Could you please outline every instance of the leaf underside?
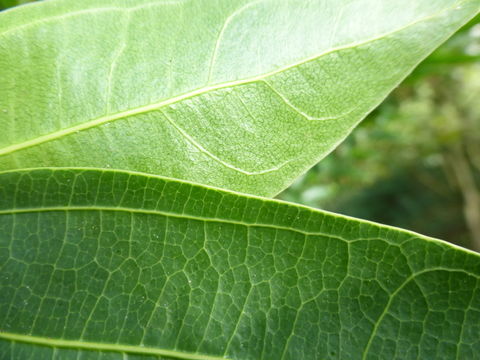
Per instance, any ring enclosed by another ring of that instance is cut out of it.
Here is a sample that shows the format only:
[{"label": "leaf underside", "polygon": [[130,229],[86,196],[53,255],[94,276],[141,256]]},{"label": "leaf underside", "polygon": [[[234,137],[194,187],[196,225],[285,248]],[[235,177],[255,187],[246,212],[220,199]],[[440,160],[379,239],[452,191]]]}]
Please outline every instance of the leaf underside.
[{"label": "leaf underside", "polygon": [[361,119],[369,112],[427,55],[479,10],[479,0],[366,0],[346,1],[262,0],[100,0],[67,1],[52,0],[0,13],[0,170],[44,166],[73,166],[126,169],[161,175],[258,195],[274,195],[335,148]]},{"label": "leaf underside", "polygon": [[424,57],[480,10],[479,0],[366,0],[346,1],[262,0],[53,0],[0,13],[0,171],[29,167],[69,166],[98,167],[103,169],[46,169],[0,172],[0,359],[9,359],[385,359],[473,359],[480,351],[480,256],[439,241],[397,229],[288,204],[169,179],[104,169],[109,167],[158,174],[253,194],[274,195],[332,150]]},{"label": "leaf underside", "polygon": [[167,179],[115,171],[97,171],[90,169],[41,169],[0,173],[0,359],[220,359],[474,359],[480,352],[480,257],[439,241],[401,230],[276,201],[245,196]]}]

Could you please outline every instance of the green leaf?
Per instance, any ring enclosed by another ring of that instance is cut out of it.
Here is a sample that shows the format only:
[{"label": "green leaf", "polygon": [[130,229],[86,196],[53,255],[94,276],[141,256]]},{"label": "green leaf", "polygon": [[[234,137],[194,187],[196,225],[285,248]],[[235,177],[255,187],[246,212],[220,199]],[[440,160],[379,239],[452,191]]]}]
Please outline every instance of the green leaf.
[{"label": "green leaf", "polygon": [[78,166],[127,169],[168,176],[253,194],[275,195],[337,146],[360,120],[369,112],[428,54],[480,10],[479,0],[358,0],[354,1],[286,0],[101,0],[53,0],[0,13],[0,170],[44,166]]},{"label": "green leaf", "polygon": [[0,180],[0,359],[119,359],[132,358],[221,359],[474,359],[480,352],[480,256],[446,243],[401,230],[273,200],[245,196],[183,182],[125,172],[64,169],[42,169],[2,173]]}]

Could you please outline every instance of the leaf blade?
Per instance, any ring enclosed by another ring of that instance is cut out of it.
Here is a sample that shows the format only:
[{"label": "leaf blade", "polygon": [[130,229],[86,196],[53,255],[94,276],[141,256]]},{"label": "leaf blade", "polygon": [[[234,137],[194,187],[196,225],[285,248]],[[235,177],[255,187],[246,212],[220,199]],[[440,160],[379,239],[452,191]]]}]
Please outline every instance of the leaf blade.
[{"label": "leaf blade", "polygon": [[[338,145],[360,120],[380,102],[409,72],[416,64],[457,28],[478,12],[480,5],[475,1],[445,1],[427,5],[373,2],[367,8],[373,19],[361,20],[364,14],[352,5],[337,2],[327,5],[318,3],[258,1],[219,2],[219,6],[188,1],[170,2],[144,1],[133,6],[129,3],[85,2],[80,5],[59,1],[31,6],[4,14],[4,26],[0,28],[0,44],[4,44],[2,74],[6,84],[28,83],[28,90],[5,88],[0,119],[9,130],[0,139],[0,169],[39,166],[69,166],[112,167],[158,174],[253,194],[272,195],[279,192]],[[92,33],[92,39],[85,40],[71,34],[73,26]],[[187,22],[202,32],[192,35],[178,25]],[[49,51],[39,50],[32,45],[40,41],[49,45]],[[41,77],[30,71],[32,64],[45,70]],[[49,105],[37,100],[40,93],[48,93]],[[291,13],[311,20],[299,23]],[[41,88],[31,81],[36,76],[42,79]],[[32,112],[45,121],[30,121]],[[34,34],[38,24],[45,35]],[[374,26],[363,26],[363,21],[373,21]],[[158,49],[149,47],[150,42],[160,44]],[[179,34],[172,32],[173,20]],[[161,26],[158,16],[168,24]],[[236,51],[239,36],[243,41]],[[207,25],[218,32],[206,31]],[[25,98],[35,100],[30,106]],[[292,49],[285,50],[285,41]],[[118,39],[107,34],[118,34]]]},{"label": "leaf blade", "polygon": [[[478,309],[480,302],[480,263],[478,255],[445,243],[401,230],[276,201],[240,195],[171,180],[129,173],[80,169],[42,169],[0,174],[0,246],[8,251],[1,256],[0,333],[17,334],[50,338],[70,348],[78,341],[85,341],[83,350],[96,343],[111,351],[119,343],[122,351],[144,354],[152,348],[152,354],[174,356],[161,349],[178,351],[185,356],[255,359],[260,358],[330,358],[349,359],[434,357],[443,359],[473,355],[479,349]],[[25,355],[39,348],[24,343]],[[14,352],[7,341],[0,349]],[[42,346],[48,356],[54,348]],[[446,316],[448,321],[439,323],[439,316]],[[434,336],[438,345],[430,345]],[[73,351],[61,348],[55,351]]]}]

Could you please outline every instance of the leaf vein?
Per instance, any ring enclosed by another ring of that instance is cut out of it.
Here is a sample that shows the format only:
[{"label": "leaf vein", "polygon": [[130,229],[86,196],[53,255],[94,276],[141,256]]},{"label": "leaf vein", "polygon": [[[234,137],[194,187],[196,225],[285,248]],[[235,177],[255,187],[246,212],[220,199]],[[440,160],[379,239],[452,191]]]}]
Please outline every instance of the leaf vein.
[{"label": "leaf vein", "polygon": [[100,351],[109,351],[140,354],[172,357],[177,359],[194,360],[224,360],[227,358],[195,353],[188,353],[183,351],[131,345],[127,345],[108,343],[88,342],[84,341],[60,339],[49,338],[31,335],[27,335],[5,332],[0,332],[0,339],[11,340],[14,345],[17,342],[29,343],[54,347],[55,348],[76,348]]},{"label": "leaf vein", "polygon": [[215,42],[214,48],[210,62],[207,80],[207,85],[210,84],[211,78],[218,54],[218,49],[220,48],[220,44],[224,35],[225,31],[233,19],[247,9],[265,0],[258,0],[253,2],[246,4],[237,9],[228,16],[223,23]]},{"label": "leaf vein", "polygon": [[241,168],[235,166],[230,163],[223,160],[208,150],[203,146],[199,143],[184,130],[179,126],[175,122],[164,110],[160,110],[168,122],[170,124],[190,143],[207,156],[219,163],[225,167],[243,174],[248,176],[257,175],[261,175],[269,173],[279,170],[291,161],[287,161],[277,166],[271,168],[258,171],[248,171]]}]

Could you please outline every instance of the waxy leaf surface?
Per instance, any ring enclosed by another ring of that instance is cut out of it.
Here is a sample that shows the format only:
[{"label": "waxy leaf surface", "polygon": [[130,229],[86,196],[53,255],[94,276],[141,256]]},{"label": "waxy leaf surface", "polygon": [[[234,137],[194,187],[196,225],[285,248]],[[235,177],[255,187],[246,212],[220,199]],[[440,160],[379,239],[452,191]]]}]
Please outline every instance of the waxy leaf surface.
[{"label": "waxy leaf surface", "polygon": [[369,112],[426,56],[480,10],[480,0],[134,0],[50,0],[0,13],[0,170],[42,166],[78,166],[134,170],[202,183],[246,193],[271,196],[278,193],[337,146],[360,120]]},{"label": "waxy leaf surface", "polygon": [[112,171],[41,169],[0,174],[0,359],[224,359],[449,359],[475,359],[480,352],[480,257],[476,254],[409,232],[276,201],[240,195],[172,180]]}]

